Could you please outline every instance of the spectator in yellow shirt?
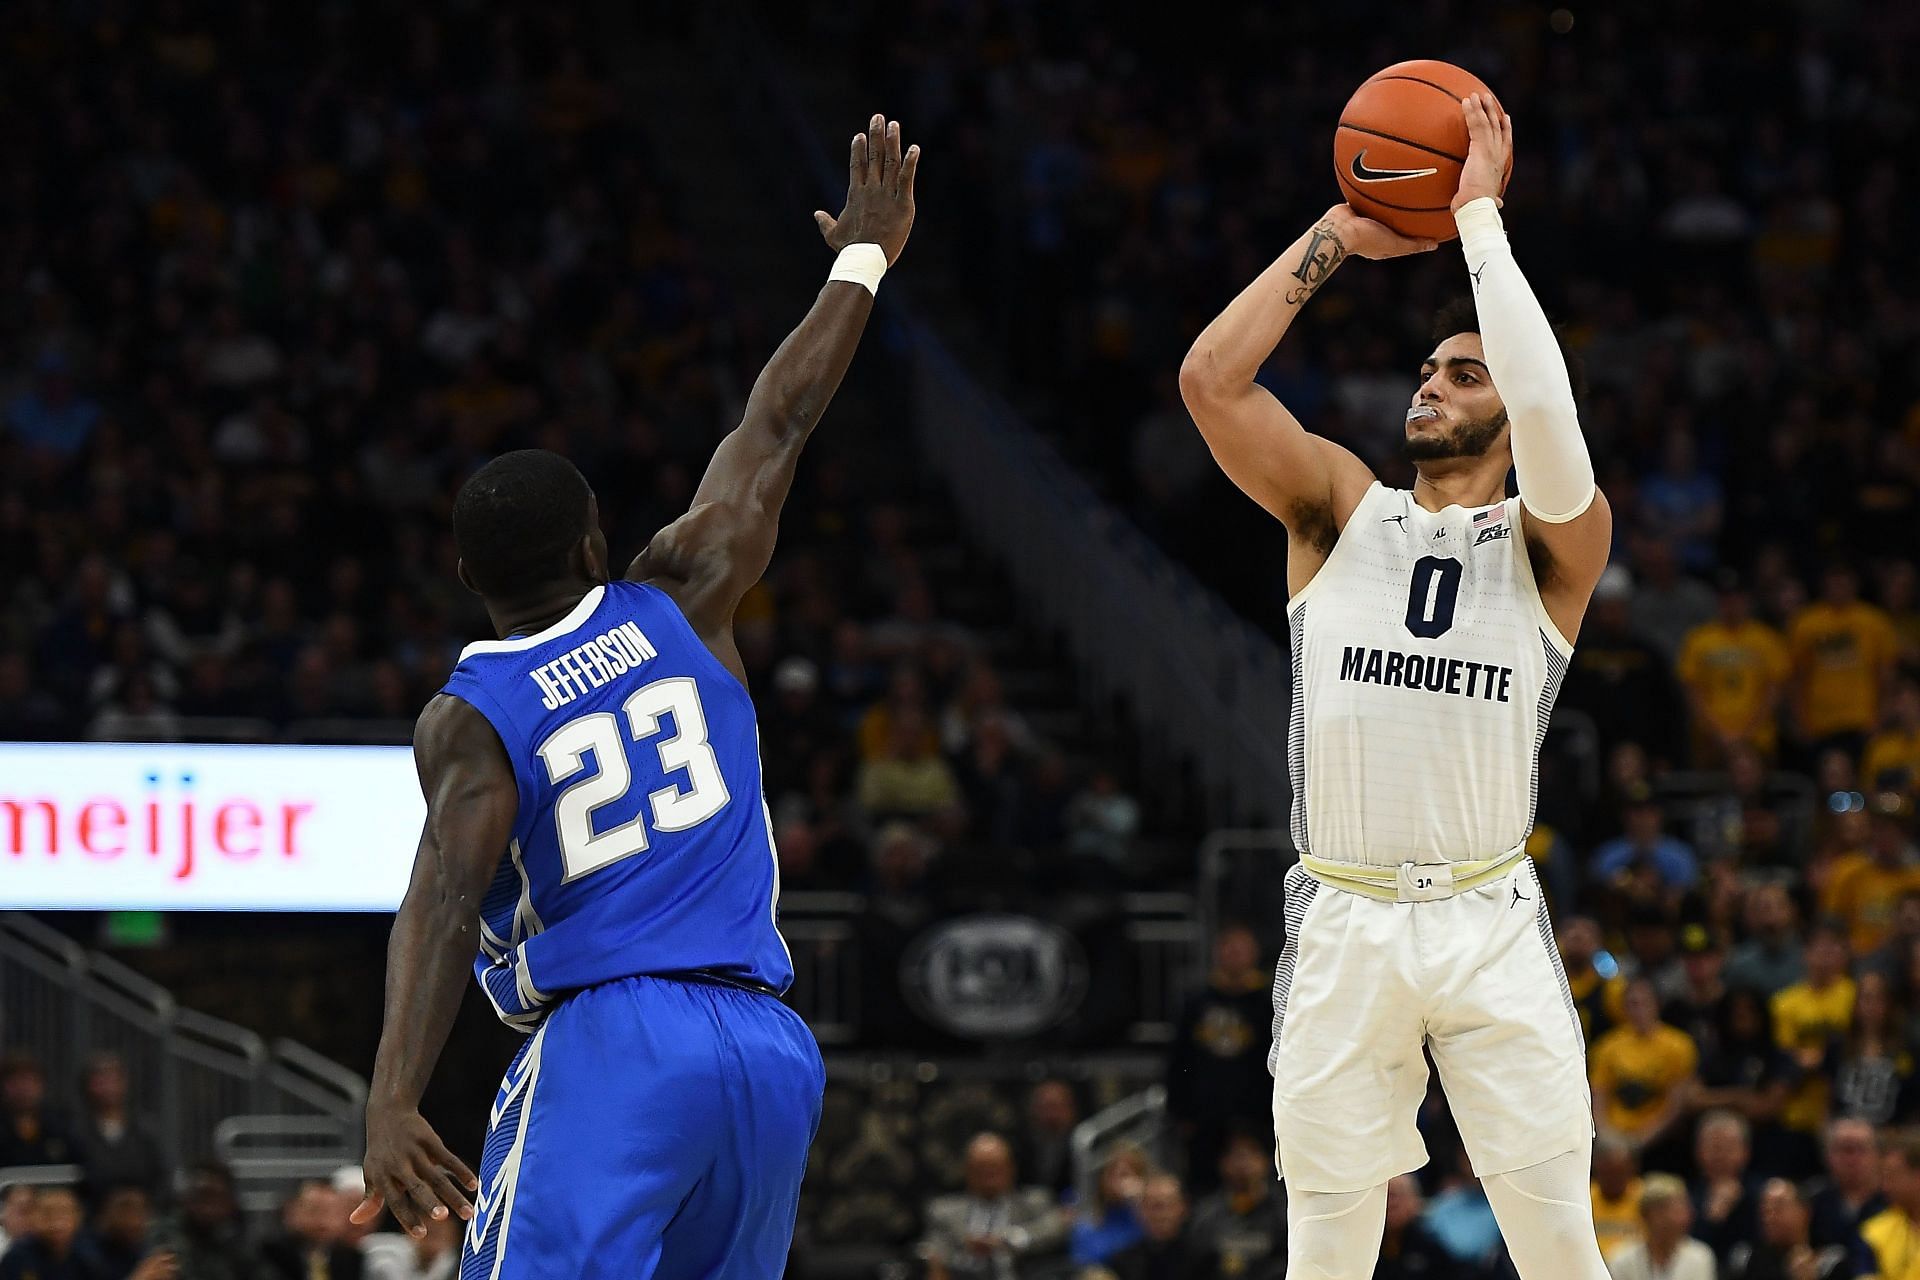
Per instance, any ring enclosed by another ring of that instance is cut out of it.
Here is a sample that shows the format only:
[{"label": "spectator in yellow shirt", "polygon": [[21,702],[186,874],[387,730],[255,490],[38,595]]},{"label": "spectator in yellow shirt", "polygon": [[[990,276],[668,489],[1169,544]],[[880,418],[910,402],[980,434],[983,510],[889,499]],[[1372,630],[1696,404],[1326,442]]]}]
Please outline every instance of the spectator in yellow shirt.
[{"label": "spectator in yellow shirt", "polygon": [[1813,893],[1818,917],[1838,917],[1843,914],[1836,895],[1857,871],[1872,862],[1867,852],[1871,822],[1862,803],[1861,807],[1830,811],[1826,816],[1823,833],[1805,870],[1805,886]]},{"label": "spectator in yellow shirt", "polygon": [[886,757],[895,745],[898,725],[905,719],[916,727],[916,756],[937,753],[940,745],[922,677],[916,667],[903,663],[893,670],[885,696],[867,708],[859,720],[856,733],[861,760],[873,760]]},{"label": "spectator in yellow shirt", "polygon": [[1689,631],[1682,642],[1676,670],[1688,699],[1691,716],[1693,758],[1697,768],[1722,766],[1735,744],[1749,744],[1771,759],[1777,747],[1777,715],[1792,667],[1786,645],[1776,630],[1752,617],[1750,592],[1731,570],[1719,580],[1718,617]]},{"label": "spectator in yellow shirt", "polygon": [[1805,949],[1806,978],[1778,992],[1772,1001],[1775,1042],[1806,1075],[1782,1112],[1782,1124],[1787,1130],[1800,1135],[1817,1135],[1827,1119],[1829,1085],[1823,1072],[1834,1046],[1843,1040],[1851,1024],[1857,987],[1847,972],[1848,953],[1842,933],[1828,923],[1814,928]]},{"label": "spectator in yellow shirt", "polygon": [[1890,702],[1888,726],[1870,739],[1862,757],[1860,779],[1865,789],[1897,791],[1911,797],[1920,795],[1920,682],[1908,677],[1897,684]]},{"label": "spectator in yellow shirt", "polygon": [[1858,599],[1858,579],[1852,567],[1835,563],[1824,572],[1821,598],[1800,610],[1790,626],[1789,643],[1792,665],[1794,718],[1799,736],[1813,751],[1836,745],[1857,756],[1878,721],[1881,698],[1891,673],[1895,647],[1892,626],[1881,610]]},{"label": "spectator in yellow shirt", "polygon": [[1876,1280],[1920,1280],[1920,1140],[1909,1139],[1889,1152],[1883,1167],[1883,1189],[1890,1203],[1889,1207],[1860,1224],[1860,1236],[1874,1257]]},{"label": "spectator in yellow shirt", "polygon": [[1904,829],[1905,805],[1900,796],[1890,792],[1877,792],[1866,802],[1869,821],[1865,858],[1841,857],[1823,896],[1832,914],[1846,926],[1849,947],[1854,955],[1865,957],[1883,946],[1891,932],[1898,901],[1909,892],[1920,890],[1920,870]]},{"label": "spectator in yellow shirt", "polygon": [[1598,1131],[1621,1138],[1638,1152],[1660,1139],[1683,1114],[1686,1095],[1695,1078],[1699,1053],[1690,1035],[1660,1021],[1657,996],[1651,979],[1639,977],[1628,982],[1625,997],[1626,1023],[1606,1033],[1593,1046],[1590,1069]]},{"label": "spectator in yellow shirt", "polygon": [[857,803],[868,814],[877,817],[903,816],[922,818],[950,815],[961,801],[958,783],[949,765],[937,750],[927,747],[924,716],[910,708],[898,710],[893,718],[891,749],[879,757],[865,760],[859,767],[855,785]]},{"label": "spectator in yellow shirt", "polygon": [[1644,1231],[1640,1210],[1643,1183],[1638,1173],[1636,1157],[1631,1147],[1619,1138],[1603,1136],[1596,1139],[1593,1150],[1593,1175],[1590,1192],[1597,1239],[1603,1257],[1609,1260],[1623,1249],[1643,1239]]}]

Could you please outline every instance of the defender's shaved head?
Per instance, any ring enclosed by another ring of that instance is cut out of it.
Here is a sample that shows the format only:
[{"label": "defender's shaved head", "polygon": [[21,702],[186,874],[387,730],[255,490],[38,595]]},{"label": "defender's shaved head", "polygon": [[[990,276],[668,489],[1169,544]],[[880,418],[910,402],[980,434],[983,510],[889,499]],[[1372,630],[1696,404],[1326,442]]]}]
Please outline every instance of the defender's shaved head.
[{"label": "defender's shaved head", "polygon": [[582,473],[567,459],[547,450],[530,449],[510,452],[493,459],[467,480],[457,495],[453,511],[454,533],[469,583],[484,596],[513,600],[569,573],[569,553],[591,530],[591,490]]}]

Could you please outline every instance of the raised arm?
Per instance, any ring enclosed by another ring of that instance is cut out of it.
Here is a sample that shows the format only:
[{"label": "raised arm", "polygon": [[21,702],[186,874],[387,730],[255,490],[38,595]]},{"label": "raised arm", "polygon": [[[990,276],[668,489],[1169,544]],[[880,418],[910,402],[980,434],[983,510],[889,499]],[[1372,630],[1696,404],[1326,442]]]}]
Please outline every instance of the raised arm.
[{"label": "raised arm", "polygon": [[834,269],[807,316],[785,340],[756,380],[740,424],[719,444],[686,515],[660,532],[630,566],[627,578],[653,582],[674,597],[699,633],[711,643],[727,636],[738,601],[763,574],[772,555],[780,512],[790,490],[800,452],[841,382],[871,313],[880,276],[902,252],[914,219],[914,180],[919,158],[917,145],[902,153],[899,125],[875,114],[867,130],[851,140],[847,204],[837,219],[820,210],[813,216],[829,246],[840,252]]},{"label": "raised arm", "polygon": [[1349,256],[1385,258],[1433,249],[1434,243],[1401,237],[1381,224],[1361,217],[1344,204],[1333,207],[1244,290],[1198,335],[1180,369],[1181,394],[1217,462],[1238,488],[1288,526],[1290,588],[1296,590],[1313,574],[1374,476],[1349,450],[1309,432],[1255,377],[1308,300]]},{"label": "raised arm", "polygon": [[1543,600],[1566,634],[1573,635],[1609,555],[1612,530],[1611,509],[1595,485],[1594,470],[1578,420],[1570,376],[1551,327],[1513,255],[1501,220],[1498,193],[1512,150],[1512,122],[1490,98],[1475,93],[1461,103],[1471,144],[1453,208],[1472,285],[1487,365],[1508,413],[1516,480],[1527,519],[1529,539],[1543,543],[1551,557],[1551,572],[1540,581]]},{"label": "raised arm", "polygon": [[485,718],[468,703],[444,693],[428,704],[416,727],[414,753],[428,812],[409,885],[390,936],[383,1028],[367,1103],[366,1198],[352,1213],[354,1222],[370,1222],[384,1203],[411,1236],[424,1237],[427,1218],[472,1217],[472,1208],[460,1189],[477,1187],[475,1175],[447,1149],[418,1112],[419,1101],[451,1029],[478,948],[479,906],[510,840],[518,804],[517,785],[500,739]]}]

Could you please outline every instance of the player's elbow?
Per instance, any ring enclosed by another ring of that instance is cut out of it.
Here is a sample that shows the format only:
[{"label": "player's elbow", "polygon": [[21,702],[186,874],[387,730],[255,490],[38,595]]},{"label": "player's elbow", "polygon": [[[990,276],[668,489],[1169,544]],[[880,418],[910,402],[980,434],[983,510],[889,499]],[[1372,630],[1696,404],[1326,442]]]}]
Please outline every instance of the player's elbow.
[{"label": "player's elbow", "polygon": [[804,439],[825,408],[825,397],[799,379],[775,379],[764,373],[750,395],[741,425],[775,440]]},{"label": "player's elbow", "polygon": [[815,405],[805,394],[796,394],[771,403],[756,420],[757,427],[776,443],[784,444],[805,439],[824,409],[824,405]]},{"label": "player's elbow", "polygon": [[1225,389],[1225,380],[1211,349],[1196,343],[1185,356],[1179,370],[1178,383],[1182,398],[1189,408],[1197,412],[1199,407],[1219,398]]},{"label": "player's elbow", "polygon": [[1193,422],[1211,447],[1217,448],[1220,430],[1234,419],[1235,389],[1230,380],[1223,372],[1211,352],[1204,352],[1197,346],[1183,361],[1179,376],[1179,384],[1182,400]]}]

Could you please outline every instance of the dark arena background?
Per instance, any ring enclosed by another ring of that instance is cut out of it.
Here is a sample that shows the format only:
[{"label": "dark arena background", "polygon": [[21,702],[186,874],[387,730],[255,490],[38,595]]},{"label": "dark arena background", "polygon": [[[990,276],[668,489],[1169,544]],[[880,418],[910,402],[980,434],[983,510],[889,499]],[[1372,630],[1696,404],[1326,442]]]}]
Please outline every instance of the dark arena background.
[{"label": "dark arena background", "polygon": [[[846,380],[805,454],[771,567],[734,622],[759,717],[793,990],[829,1066],[788,1275],[812,1277],[1283,1277],[1286,1245],[1265,1063],[1290,840],[1285,532],[1219,473],[1175,382],[1199,329],[1339,197],[1330,169],[1332,129],[1355,86],[1389,62],[1444,58],[1482,77],[1514,116],[1517,154],[1504,212],[1518,261],[1586,371],[1580,414],[1616,536],[1541,752],[1535,858],[1588,1044],[1598,1128],[1592,1204],[1610,1257],[1681,1219],[1723,1277],[1920,1277],[1920,1258],[1874,1244],[1920,1227],[1920,870],[1914,813],[1920,766],[1920,185],[1920,6],[1890,2],[1117,4],[1086,0],[317,4],[19,0],[0,8],[0,909],[0,1279],[352,1280],[453,1275],[458,1232],[351,1228],[391,927],[424,814],[408,746],[418,713],[489,620],[453,577],[452,494],[492,454],[537,445],[575,458],[594,487],[617,565],[686,508],[709,455],[833,261],[809,215],[841,206],[846,139],[878,110],[924,150],[915,229]],[[1394,486],[1412,482],[1397,449],[1435,307],[1466,290],[1457,246],[1403,262],[1350,262],[1264,368],[1259,381]],[[1392,1186],[1380,1277],[1476,1278],[1513,1274],[1436,1083],[1420,1118],[1432,1162]],[[470,1164],[517,1037],[471,985],[421,1112]]]}]

